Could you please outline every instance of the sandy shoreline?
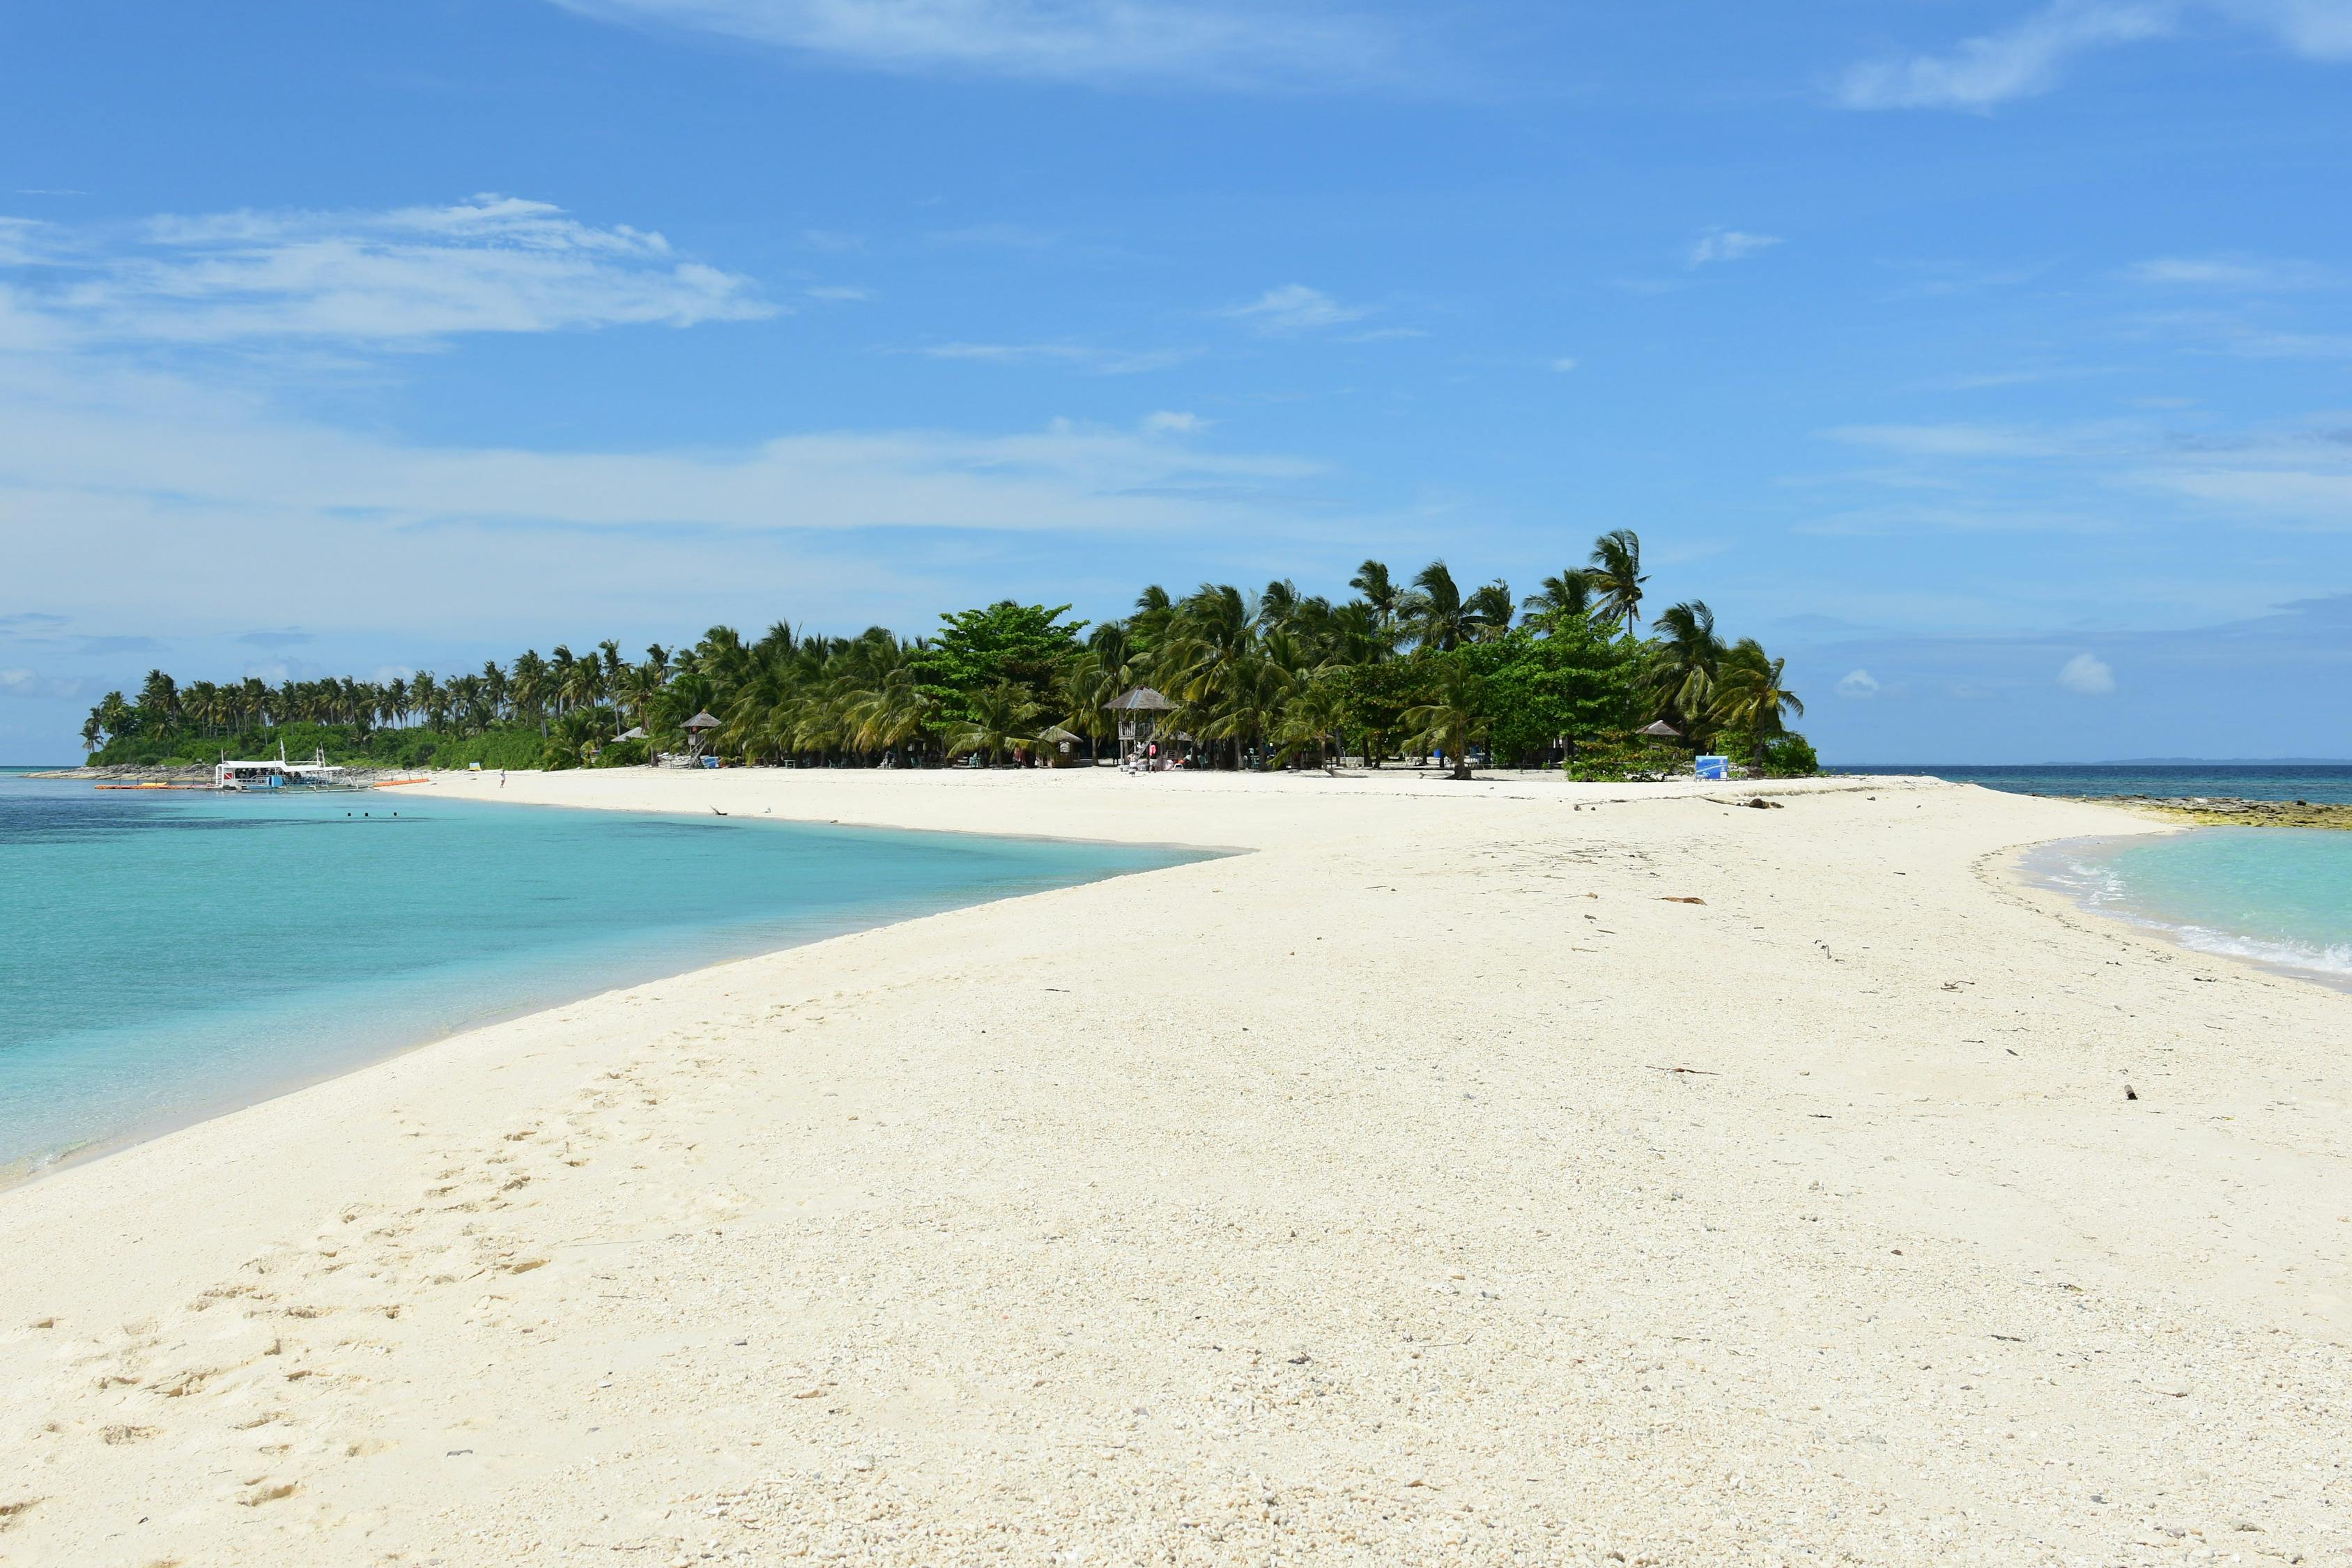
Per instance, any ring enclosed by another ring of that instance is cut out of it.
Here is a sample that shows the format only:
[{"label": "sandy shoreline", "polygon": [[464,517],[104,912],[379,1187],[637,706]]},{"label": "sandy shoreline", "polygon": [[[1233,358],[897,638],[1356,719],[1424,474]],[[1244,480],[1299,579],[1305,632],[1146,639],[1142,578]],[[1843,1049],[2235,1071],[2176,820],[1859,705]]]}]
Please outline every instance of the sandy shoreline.
[{"label": "sandy shoreline", "polygon": [[[1024,774],[511,774],[503,799],[1245,848],[1247,854],[950,913],[644,985],[478,1031],[2,1194],[0,1563],[1076,1562],[2172,1562],[2197,1552],[2325,1563],[2352,1551],[2344,1388],[2352,1312],[2346,996],[2166,946],[2011,880],[2000,868],[2025,843],[2157,826],[2113,809],[1879,778],[1832,791],[1779,785],[1780,812],[1601,785]],[[433,787],[499,798],[491,774]]]}]

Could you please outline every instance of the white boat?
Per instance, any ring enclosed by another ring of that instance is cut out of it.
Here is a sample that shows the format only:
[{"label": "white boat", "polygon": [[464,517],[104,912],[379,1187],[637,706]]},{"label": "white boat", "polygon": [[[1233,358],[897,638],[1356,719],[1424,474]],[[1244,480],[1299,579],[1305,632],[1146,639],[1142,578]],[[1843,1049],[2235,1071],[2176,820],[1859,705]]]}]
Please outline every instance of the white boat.
[{"label": "white boat", "polygon": [[322,752],[313,763],[290,763],[282,757],[275,760],[222,760],[214,769],[214,788],[234,792],[269,791],[294,788],[355,787],[343,783],[344,766],[325,764]]}]

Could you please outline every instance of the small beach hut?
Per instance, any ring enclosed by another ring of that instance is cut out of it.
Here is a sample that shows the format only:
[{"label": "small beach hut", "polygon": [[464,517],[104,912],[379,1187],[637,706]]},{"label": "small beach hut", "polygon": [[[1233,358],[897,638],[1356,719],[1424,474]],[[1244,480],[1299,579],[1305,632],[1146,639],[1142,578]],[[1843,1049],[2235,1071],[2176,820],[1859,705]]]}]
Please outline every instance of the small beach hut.
[{"label": "small beach hut", "polygon": [[1106,703],[1106,710],[1117,715],[1122,763],[1148,747],[1155,735],[1160,715],[1173,710],[1177,705],[1153,689],[1140,686]]},{"label": "small beach hut", "polygon": [[1636,732],[1646,738],[1675,742],[1682,740],[1681,732],[1662,720],[1650,724]]},{"label": "small beach hut", "polygon": [[1081,742],[1081,737],[1056,724],[1046,729],[1038,737],[1047,766],[1057,767],[1069,765],[1076,758],[1076,748]]},{"label": "small beach hut", "polygon": [[709,732],[721,727],[722,722],[706,710],[698,712],[682,725],[688,735],[690,752],[698,757]]},{"label": "small beach hut", "polygon": [[641,727],[633,727],[614,738],[616,743],[647,739],[647,732]]}]

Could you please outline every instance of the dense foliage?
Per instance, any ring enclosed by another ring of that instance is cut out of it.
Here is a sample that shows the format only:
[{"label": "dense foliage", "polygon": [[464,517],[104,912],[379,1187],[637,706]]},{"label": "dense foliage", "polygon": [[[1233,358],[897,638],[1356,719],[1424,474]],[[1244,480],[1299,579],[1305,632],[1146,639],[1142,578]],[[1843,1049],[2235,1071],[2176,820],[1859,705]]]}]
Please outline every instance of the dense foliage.
[{"label": "dense foliage", "polygon": [[[1565,765],[1575,776],[1614,777],[1670,765],[1679,751],[1726,749],[1759,773],[1811,773],[1812,749],[1784,722],[1803,710],[1777,661],[1752,639],[1724,643],[1704,602],[1675,603],[1638,637],[1645,583],[1638,537],[1621,530],[1597,540],[1589,564],[1551,577],[1522,602],[1499,580],[1465,592],[1442,561],[1399,585],[1381,562],[1364,562],[1341,604],[1275,582],[1257,594],[1210,584],[1181,598],[1148,587],[1128,617],[1094,626],[1066,619],[1068,610],[1006,602],[944,616],[935,636],[905,640],[878,626],[854,637],[810,637],[780,621],[753,642],[721,626],[686,649],[652,647],[632,662],[608,639],[583,657],[564,646],[445,679],[425,672],[384,681],[178,682],[152,670],[134,699],[110,692],[91,712],[83,733],[97,763],[153,763],[287,752],[394,767],[622,765],[694,750],[744,763],[937,765],[961,758],[1061,760],[1105,752],[1118,731],[1108,701],[1145,685],[1174,702],[1160,730],[1195,765],[1265,768],[1442,755],[1464,774],[1475,754],[1500,765]],[[1677,739],[1663,744],[1638,732],[1663,719]]]}]

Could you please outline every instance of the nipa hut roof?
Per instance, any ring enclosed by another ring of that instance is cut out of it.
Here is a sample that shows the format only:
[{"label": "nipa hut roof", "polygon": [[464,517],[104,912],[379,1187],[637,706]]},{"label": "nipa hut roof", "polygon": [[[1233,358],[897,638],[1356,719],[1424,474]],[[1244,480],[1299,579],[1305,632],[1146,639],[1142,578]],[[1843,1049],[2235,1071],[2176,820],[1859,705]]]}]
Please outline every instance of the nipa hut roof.
[{"label": "nipa hut roof", "polygon": [[1105,704],[1106,710],[1115,711],[1172,711],[1176,705],[1158,691],[1148,687],[1139,687]]},{"label": "nipa hut roof", "polygon": [[705,730],[721,727],[722,721],[712,715],[707,710],[699,711],[686,722],[684,728],[690,730]]},{"label": "nipa hut roof", "polygon": [[1680,732],[1662,719],[1636,732],[1642,735],[1661,738],[1680,739]]}]

